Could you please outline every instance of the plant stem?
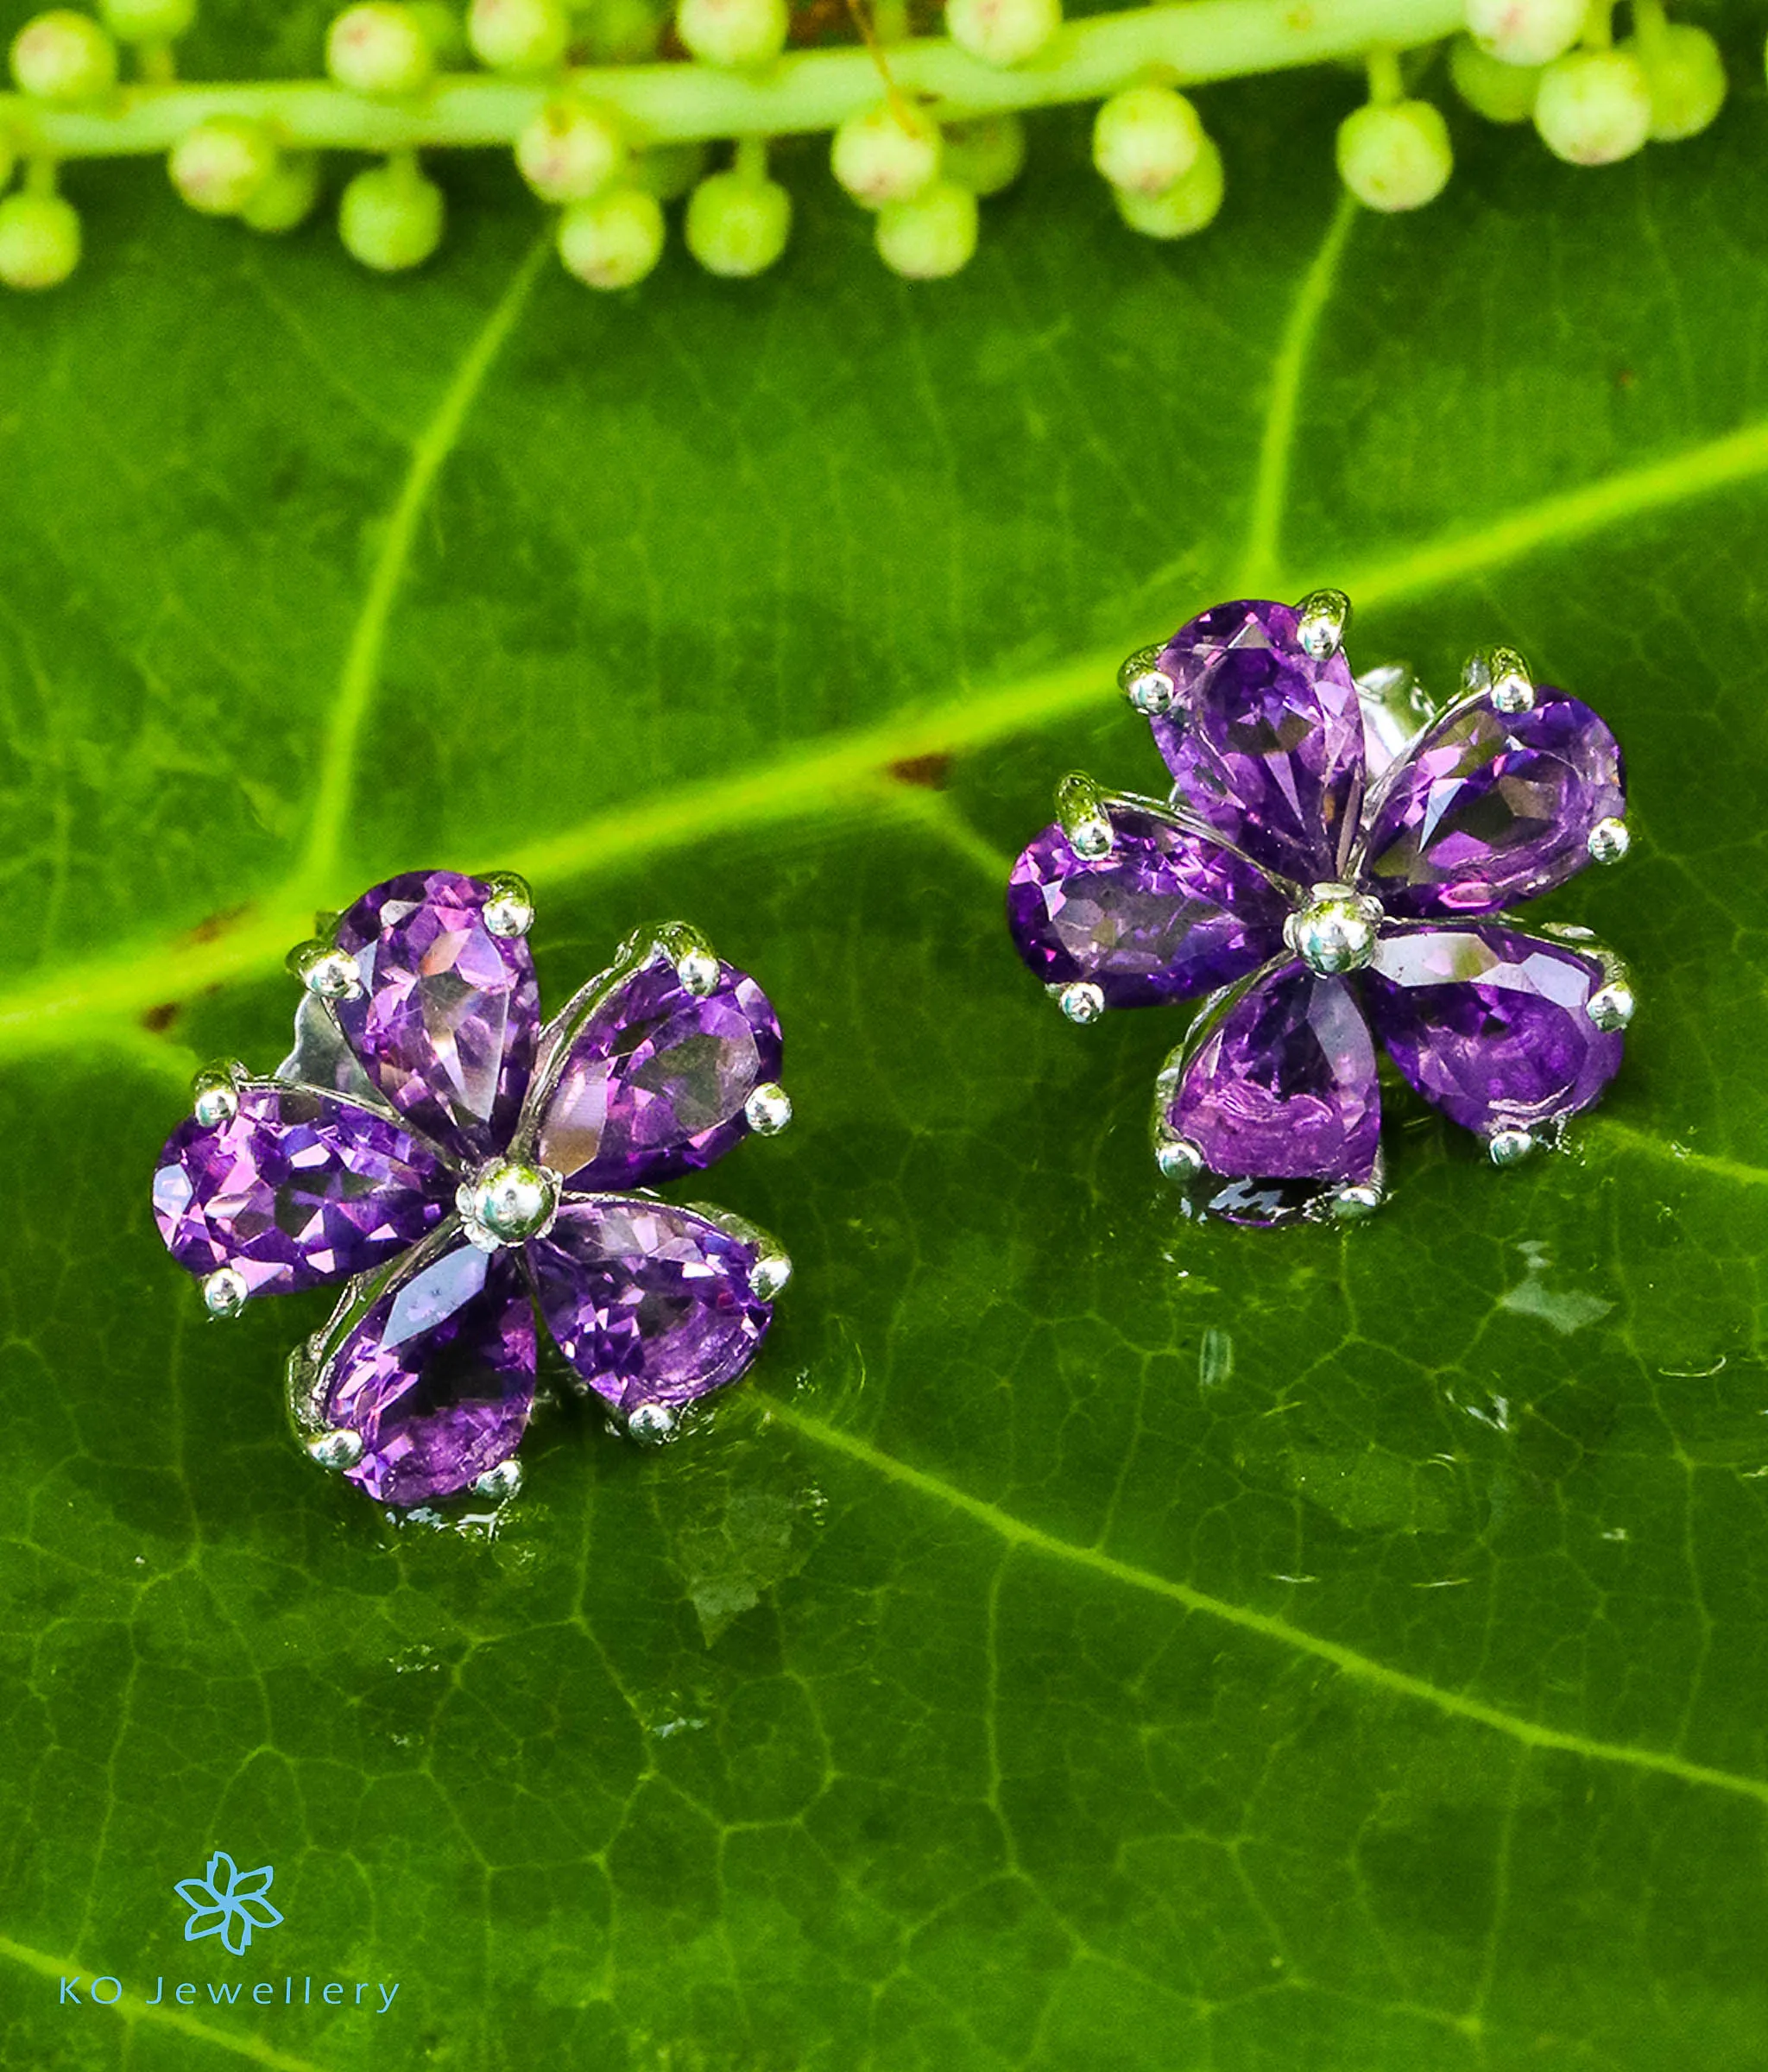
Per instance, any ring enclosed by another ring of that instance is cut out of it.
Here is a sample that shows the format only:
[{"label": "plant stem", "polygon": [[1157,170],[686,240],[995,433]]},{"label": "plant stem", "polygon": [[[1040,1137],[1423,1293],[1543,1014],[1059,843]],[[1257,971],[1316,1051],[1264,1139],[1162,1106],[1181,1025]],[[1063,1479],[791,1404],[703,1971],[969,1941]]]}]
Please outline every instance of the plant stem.
[{"label": "plant stem", "polygon": [[[1069,23],[1032,63],[1001,71],[974,60],[945,39],[919,39],[891,47],[890,66],[896,85],[944,121],[1100,98],[1148,76],[1186,85],[1359,57],[1375,45],[1401,48],[1436,41],[1462,26],[1461,0],[1180,0]],[[290,147],[388,153],[400,148],[508,144],[563,81],[511,81],[485,74],[450,74],[411,104],[381,103],[323,81],[129,86],[102,109],[65,111],[0,95],[0,128],[25,151],[69,159],[161,154],[204,118],[223,114],[262,119]],[[866,50],[841,48],[790,54],[761,79],[684,62],[587,69],[566,76],[576,89],[623,117],[635,141],[645,144],[829,130],[881,97],[876,66]]]},{"label": "plant stem", "polygon": [[1379,105],[1393,104],[1405,98],[1405,85],[1398,51],[1387,47],[1378,47],[1367,52],[1366,60],[1370,100]]}]

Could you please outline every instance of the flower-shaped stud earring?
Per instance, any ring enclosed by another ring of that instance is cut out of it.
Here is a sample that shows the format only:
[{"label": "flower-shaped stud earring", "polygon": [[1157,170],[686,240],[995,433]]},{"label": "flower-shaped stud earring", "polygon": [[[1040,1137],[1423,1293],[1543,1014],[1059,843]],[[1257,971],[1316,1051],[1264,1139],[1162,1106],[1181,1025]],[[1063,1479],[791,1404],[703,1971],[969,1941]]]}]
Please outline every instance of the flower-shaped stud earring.
[{"label": "flower-shaped stud earring", "polygon": [[1567,1118],[1595,1102],[1619,1068],[1634,995],[1620,961],[1577,927],[1526,928],[1488,917],[1562,885],[1588,862],[1615,862],[1627,850],[1621,755],[1609,728],[1584,704],[1534,682],[1512,650],[1488,649],[1468,662],[1460,700],[1432,719],[1401,669],[1353,679],[1342,647],[1348,600],[1328,590],[1291,606],[1257,600],[1218,605],[1123,665],[1121,688],[1150,726],[1174,781],[1167,801],[1108,792],[1078,774],[1058,787],[1058,819],[1025,850],[1010,876],[1007,919],[1020,953],[1072,1020],[1086,1024],[1110,1008],[1202,1000],[1187,1036],[1159,1074],[1152,1129],[1156,1160],[1202,1206],[1237,1222],[1368,1215],[1383,1196],[1376,1037],[1407,1083],[1509,1165],[1557,1137]]},{"label": "flower-shaped stud earring", "polygon": [[154,1212],[174,1260],[198,1277],[210,1312],[225,1317],[259,1294],[346,1281],[332,1319],[290,1360],[290,1409],[310,1454],[385,1503],[407,1510],[464,1494],[502,1501],[520,1481],[514,1456],[535,1399],[538,1311],[582,1388],[602,1398],[627,1433],[653,1442],[672,1437],[685,1406],[742,1374],[755,1354],[791,1267],[780,1247],[749,1224],[712,1208],[674,1206],[646,1190],[710,1164],[750,1132],[773,1135],[789,1121],[776,1015],[759,988],[680,922],[644,929],[543,1028],[529,944],[533,901],[520,879],[437,872],[403,875],[372,889],[289,961],[306,985],[293,1052],[268,1079],[230,1063],[198,1076],[192,1117],[172,1134],[153,1178]]}]

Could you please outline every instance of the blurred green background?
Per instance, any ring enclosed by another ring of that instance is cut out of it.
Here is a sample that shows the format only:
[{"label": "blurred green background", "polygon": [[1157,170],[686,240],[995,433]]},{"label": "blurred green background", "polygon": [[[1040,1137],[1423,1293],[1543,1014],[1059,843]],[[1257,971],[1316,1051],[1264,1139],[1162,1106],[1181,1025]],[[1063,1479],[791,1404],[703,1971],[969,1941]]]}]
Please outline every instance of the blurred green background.
[{"label": "blurred green background", "polygon": [[[1459,170],[1440,203],[1397,221],[1339,204],[1330,141],[1359,85],[1332,70],[1209,91],[1230,187],[1216,228],[1171,249],[1124,231],[1087,165],[1084,112],[1036,119],[1031,166],[956,281],[912,288],[882,271],[814,140],[779,153],[799,227],[777,273],[724,286],[674,252],[641,291],[598,300],[561,273],[506,166],[439,157],[452,221],[438,260],[390,283],[353,269],[323,221],[274,244],[184,212],[153,164],[72,171],[89,258],[64,291],[0,301],[0,1181],[7,1237],[0,1263],[0,2063],[47,2067],[537,2068],[606,2072],[1756,2072],[1765,2056],[1768,1109],[1764,1096],[1768,147],[1757,15],[1723,20],[1734,97],[1708,136],[1595,174],[1451,110]],[[147,1176],[198,1060],[279,1058],[294,995],[281,951],[378,877],[431,864],[530,870],[542,988],[555,1003],[641,919],[691,916],[778,1004],[799,1121],[701,1190],[782,1235],[799,1273],[760,1366],[691,1444],[641,1457],[571,1409],[536,1421],[521,1506],[489,1549],[405,1532],[308,1467],[283,1429],[280,1364],[326,1299],[294,1297],[211,1327],[152,1228]],[[1064,1025],[1013,957],[1000,917],[1005,871],[1069,768],[1148,788],[1160,768],[1110,665],[1209,602],[1346,587],[1357,665],[1403,657],[1444,690],[1471,647],[1503,638],[1612,720],[1631,758],[1634,855],[1552,901],[1632,957],[1644,997],[1624,1076],[1568,1153],[1501,1176],[1423,1110],[1391,1104],[1392,1203],[1368,1228],[1268,1235],[1185,1224],[1146,1155],[1145,1114],[1172,1016]],[[219,1849],[275,1868],[284,1924],[240,1959],[183,1940],[174,1886]],[[234,9],[192,42],[190,68],[261,73],[311,54],[324,16]],[[393,2010],[212,2004],[213,1982],[395,1980]],[[72,1975],[121,1980],[117,2008],[57,2004]],[[199,1981],[200,2007],[141,2006],[158,1977]]]}]

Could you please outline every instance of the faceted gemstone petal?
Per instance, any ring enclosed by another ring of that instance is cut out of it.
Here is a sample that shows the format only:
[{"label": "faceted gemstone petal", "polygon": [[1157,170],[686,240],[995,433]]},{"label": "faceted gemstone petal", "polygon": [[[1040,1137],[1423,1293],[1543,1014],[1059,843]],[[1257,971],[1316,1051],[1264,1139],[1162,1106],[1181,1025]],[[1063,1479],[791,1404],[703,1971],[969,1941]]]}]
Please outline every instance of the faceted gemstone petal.
[{"label": "faceted gemstone petal", "polygon": [[1247,975],[1279,951],[1287,903],[1263,874],[1241,856],[1152,814],[1113,806],[1114,848],[1108,856],[1095,861],[1079,856],[1059,826],[1047,827],[1023,852],[1012,871],[1007,896],[1008,926],[1024,963],[1047,985],[1085,980],[1098,984],[1108,1005],[1121,1008],[1190,998]]},{"label": "faceted gemstone petal", "polygon": [[1365,774],[1365,744],[1361,706],[1343,652],[1317,662],[1300,645],[1298,614],[1289,606],[1265,600],[1220,604],[1185,624],[1161,652],[1158,666],[1173,680],[1176,694],[1170,714],[1152,722],[1155,740],[1175,779],[1175,795],[1247,855],[1291,878],[1306,882],[1340,879],[1359,820]]},{"label": "faceted gemstone petal", "polygon": [[687,992],[669,958],[660,954],[632,975],[571,1035],[559,1077],[540,1122],[539,1159],[581,1191],[629,1190],[711,1165],[748,1132],[743,1105],[757,1086],[778,1078],[782,1054],[780,1027],[771,1004],[752,977],[722,963],[717,984],[702,998]]},{"label": "faceted gemstone petal", "polygon": [[771,1320],[771,1305],[755,1295],[748,1282],[756,1252],[698,1214],[657,1201],[607,1197],[565,1201],[547,1237],[529,1241],[526,1251],[548,1329],[587,1387],[626,1414],[646,1403],[677,1406],[737,1379],[749,1366]]},{"label": "faceted gemstone petal", "polygon": [[1499,926],[1404,928],[1384,938],[1366,977],[1371,1017],[1396,1066],[1417,1091],[1462,1126],[1486,1135],[1495,1129],[1550,1123],[1591,1105],[1619,1070],[1624,1048],[1620,1033],[1597,1029],[1586,1011],[1590,997],[1607,982],[1603,965],[1591,954]]},{"label": "faceted gemstone petal", "polygon": [[177,1264],[204,1276],[223,1265],[237,1268],[252,1293],[287,1292],[348,1276],[381,1264],[411,1245],[439,1221],[449,1186],[433,1153],[383,1116],[320,1090],[262,1083],[242,1087],[235,1118],[214,1128],[189,1118],[167,1140],[153,1180],[153,1208],[162,1237]]},{"label": "faceted gemstone petal", "polygon": [[539,993],[527,940],[496,937],[483,924],[488,887],[458,873],[439,871],[406,875],[371,889],[341,918],[337,946],[356,960],[362,994],[335,1003],[339,1024],[371,1079],[395,1108],[464,1163],[501,1151],[514,1125],[532,1071],[539,1027]]},{"label": "faceted gemstone petal", "polygon": [[511,1253],[488,1254],[463,1241],[384,1293],[338,1347],[321,1382],[322,1413],[329,1425],[358,1433],[365,1450],[347,1475],[375,1499],[394,1506],[412,1506],[456,1494],[516,1451],[532,1409],[536,1371],[536,1334],[532,1305]]},{"label": "faceted gemstone petal", "polygon": [[1379,1149],[1380,1098],[1375,1052],[1367,1021],[1346,981],[1317,975],[1291,961],[1258,978],[1226,1011],[1186,1065],[1165,1118],[1171,1128],[1198,1147],[1210,1172],[1250,1184],[1225,1192],[1209,1204],[1234,1221],[1279,1222],[1329,1188],[1366,1182],[1373,1173]]},{"label": "faceted gemstone petal", "polygon": [[1547,688],[1527,713],[1504,715],[1484,695],[1452,710],[1430,729],[1387,779],[1374,808],[1362,880],[1392,915],[1419,917],[1492,913],[1562,885],[1588,861],[1588,837],[1599,822],[1624,814],[1625,793],[1621,754],[1610,730],[1588,705]]}]

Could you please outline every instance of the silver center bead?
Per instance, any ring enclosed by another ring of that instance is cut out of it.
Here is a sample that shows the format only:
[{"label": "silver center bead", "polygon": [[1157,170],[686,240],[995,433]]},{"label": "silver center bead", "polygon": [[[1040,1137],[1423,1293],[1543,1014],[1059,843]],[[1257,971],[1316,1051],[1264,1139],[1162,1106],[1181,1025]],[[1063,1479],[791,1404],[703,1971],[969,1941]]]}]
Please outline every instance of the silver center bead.
[{"label": "silver center bead", "polygon": [[1336,881],[1313,884],[1304,904],[1292,913],[1285,926],[1285,941],[1311,970],[1324,975],[1337,975],[1364,969],[1373,960],[1384,911],[1379,900]]},{"label": "silver center bead", "polygon": [[456,1203],[468,1238],[483,1249],[492,1250],[518,1243],[545,1232],[556,1215],[560,1182],[559,1176],[541,1166],[507,1159],[489,1161],[457,1191]]}]

